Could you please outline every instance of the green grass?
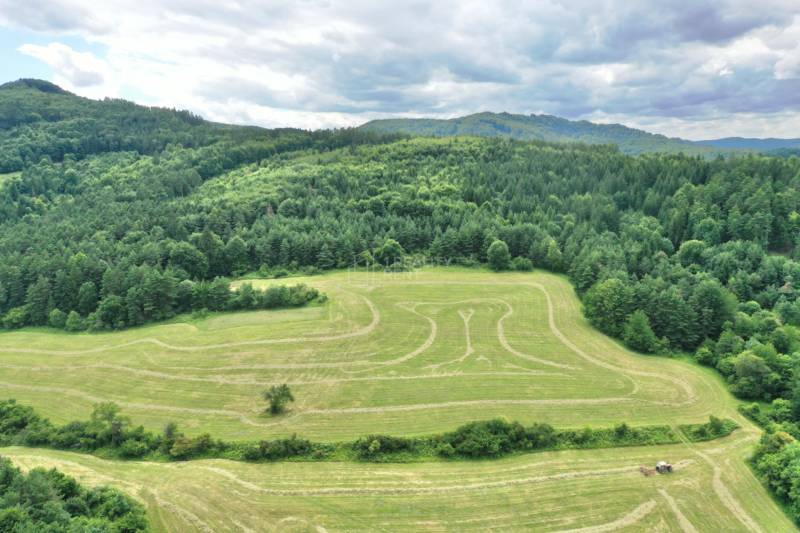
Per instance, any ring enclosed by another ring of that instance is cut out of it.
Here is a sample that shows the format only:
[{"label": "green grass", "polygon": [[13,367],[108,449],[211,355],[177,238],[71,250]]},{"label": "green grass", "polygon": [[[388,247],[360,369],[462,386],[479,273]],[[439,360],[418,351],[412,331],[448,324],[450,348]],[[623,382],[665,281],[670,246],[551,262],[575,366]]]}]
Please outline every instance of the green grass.
[{"label": "green grass", "polygon": [[[402,274],[337,273],[293,280],[317,287],[331,298],[326,305],[299,309],[218,315],[183,323],[171,323],[106,334],[70,334],[31,329],[0,334],[0,394],[31,405],[57,423],[86,418],[97,401],[116,401],[132,419],[156,431],[172,419],[188,434],[206,432],[226,440],[249,440],[297,435],[318,441],[343,441],[374,433],[411,436],[441,433],[473,420],[503,417],[524,423],[547,422],[559,428],[608,427],[618,423],[677,426],[706,422],[709,415],[736,420],[742,427],[721,441],[638,448],[549,452],[493,461],[383,465],[328,463],[237,464],[227,461],[199,461],[188,464],[118,463],[48,450],[5,450],[13,458],[34,465],[38,459],[66,465],[65,471],[128,486],[148,502],[155,517],[176,531],[192,525],[191,515],[212,529],[249,528],[354,530],[527,528],[546,531],[609,524],[639,510],[640,520],[616,524],[633,529],[680,530],[677,510],[699,531],[737,531],[758,524],[764,532],[794,529],[745,465],[759,431],[736,411],[737,404],[716,374],[684,360],[639,356],[594,330],[581,315],[579,302],[566,278],[546,273],[501,274],[450,268]],[[260,393],[271,384],[289,382],[297,400],[280,418],[265,415]],[[644,478],[637,467],[661,459],[686,462],[673,477]],[[544,480],[538,478],[566,472],[586,472]],[[481,488],[463,487],[473,482],[487,484]],[[426,487],[451,487],[445,491],[429,491]],[[279,490],[302,490],[282,497]]]},{"label": "green grass", "polygon": [[[734,496],[734,509],[765,531],[791,531],[792,526],[739,458],[743,436],[734,436],[689,448],[684,445],[579,451],[547,452],[489,461],[397,464],[329,463],[283,463],[254,465],[222,460],[207,460],[176,464],[107,461],[82,454],[8,447],[0,452],[24,467],[55,466],[89,484],[114,484],[148,503],[155,530],[353,531],[448,530],[524,529],[538,531],[557,531],[599,526],[598,531],[681,531],[681,519],[699,531],[746,531],[744,524],[723,502],[714,488],[714,467],[696,454],[703,453],[716,463],[725,465],[719,483]],[[676,471],[670,475],[646,477],[639,472],[639,465],[651,466],[663,457],[673,462]]]}]

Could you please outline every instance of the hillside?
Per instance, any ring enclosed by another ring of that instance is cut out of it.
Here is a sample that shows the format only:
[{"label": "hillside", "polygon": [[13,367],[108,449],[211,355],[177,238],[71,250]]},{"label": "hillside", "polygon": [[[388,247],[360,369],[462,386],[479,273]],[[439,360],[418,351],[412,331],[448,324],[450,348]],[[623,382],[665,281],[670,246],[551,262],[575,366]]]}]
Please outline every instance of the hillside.
[{"label": "hillside", "polygon": [[[639,356],[593,329],[581,316],[580,303],[565,277],[543,272],[496,273],[460,268],[427,268],[414,273],[337,272],[304,279],[330,295],[327,305],[313,309],[220,315],[113,333],[74,335],[38,330],[11,332],[0,337],[4,365],[0,368],[0,387],[58,422],[89,418],[96,397],[116,402],[131,421],[118,420],[127,440],[122,452],[131,461],[114,460],[113,450],[91,455],[76,423],[63,429],[51,449],[0,448],[0,452],[25,466],[43,464],[123,487],[147,502],[154,527],[177,531],[260,531],[277,522],[315,526],[299,531],[418,531],[420,523],[435,531],[506,530],[564,531],[577,523],[609,532],[619,520],[638,530],[680,531],[670,500],[696,531],[741,531],[754,521],[767,531],[792,531],[792,526],[741,459],[759,439],[754,426],[735,411],[736,403],[720,379],[689,361]],[[135,429],[140,423],[153,432],[169,424],[212,450],[181,446],[180,462],[144,454],[162,438]],[[460,424],[494,417],[489,429],[506,427],[501,418],[518,421],[508,439],[496,429],[475,431],[425,454],[427,438],[456,430]],[[296,399],[284,416],[265,415],[259,393],[271,383],[289,383]],[[692,439],[686,425],[707,421],[709,414],[735,420],[742,426],[729,436]],[[638,469],[665,457],[677,468],[672,475],[646,477]],[[335,455],[348,442],[378,442],[356,455]],[[546,443],[553,426],[566,442],[560,446]],[[19,430],[19,419],[0,427],[0,437]],[[275,280],[253,280],[254,285],[273,285]],[[57,403],[47,391],[60,391]]]},{"label": "hillside", "polygon": [[[629,456],[614,448],[611,472],[599,471],[607,482],[633,487],[592,516],[597,478],[575,489],[575,506],[553,523],[553,506],[534,506],[532,524],[613,526],[631,514],[654,526],[669,512],[665,530],[677,530],[674,507],[701,531],[752,529],[754,519],[768,531],[792,529],[742,460],[756,452],[753,468],[800,519],[800,461],[800,376],[795,372],[800,356],[800,159],[747,154],[733,158],[705,158],[673,153],[626,154],[602,139],[630,137],[629,152],[678,141],[617,126],[578,125],[550,117],[538,127],[561,140],[576,132],[598,142],[568,143],[507,138],[526,122],[503,116],[505,136],[407,137],[378,127],[314,132],[224,126],[181,111],[148,108],[117,100],[93,101],[29,79],[0,88],[0,247],[0,325],[0,399],[19,398],[59,424],[21,433],[5,444],[59,448],[26,455],[23,447],[9,451],[16,459],[79,465],[138,490],[156,517],[167,507],[175,528],[187,516],[214,523],[210,530],[232,528],[226,501],[216,501],[214,512],[175,512],[171,481],[153,490],[146,478],[181,469],[147,460],[153,450],[199,461],[184,471],[195,487],[237,484],[242,459],[263,463],[301,453],[308,438],[319,439],[323,452],[301,465],[287,463],[286,476],[306,476],[294,493],[276,481],[243,482],[261,496],[340,495],[337,505],[346,507],[361,490],[371,491],[422,523],[447,515],[444,498],[428,502],[428,494],[457,494],[467,510],[449,528],[490,515],[473,488],[477,465],[452,453],[494,458],[516,450],[484,430],[427,456],[450,480],[411,494],[403,483],[370,485],[375,465],[345,457],[319,467],[328,443],[355,442],[381,459],[398,445],[414,459],[409,439],[454,432],[456,425],[492,417],[562,426],[578,448],[620,443],[594,440],[590,427],[625,438],[650,425],[667,432],[717,416],[736,420],[741,428],[729,439],[708,444],[640,442]],[[540,480],[536,453],[481,463],[495,476],[507,476],[503,464],[521,465],[534,473],[507,478],[514,490],[547,481],[554,495],[571,486],[563,476],[593,477],[582,468],[601,454],[572,449],[553,453]],[[130,417],[117,420],[115,437],[83,422],[105,401],[115,401]],[[291,387],[297,397],[285,417],[265,415],[264,390],[280,383]],[[665,451],[681,462],[673,478],[645,477],[637,469]],[[291,275],[330,297],[301,303],[276,279]],[[260,502],[258,518],[284,519],[281,503]],[[363,517],[362,529],[392,528],[379,513]],[[504,480],[494,479],[493,491],[492,502],[509,501]],[[414,475],[417,467],[387,465],[395,480]],[[141,458],[145,466],[132,472],[119,458]],[[473,117],[476,126],[496,132],[497,122]],[[253,305],[274,297],[288,301],[288,306]],[[267,477],[283,465],[254,465]],[[684,486],[694,486],[690,502],[677,496]],[[337,467],[352,474],[333,483]],[[768,433],[762,446],[754,420]],[[433,262],[448,268],[417,268]]]},{"label": "hillside", "polygon": [[230,126],[211,123],[187,111],[142,106],[120,99],[93,100],[74,95],[49,82],[32,79],[23,79],[0,85],[0,174],[22,170],[27,164],[37,163],[45,156],[58,163],[68,154],[76,160],[94,154],[127,151],[149,154],[159,152],[171,143],[187,147],[205,146],[224,139],[246,140],[264,131],[259,128]]},{"label": "hillside", "polygon": [[659,152],[695,154],[709,154],[718,150],[705,147],[700,147],[689,141],[650,133],[618,124],[597,124],[586,121],[571,121],[563,118],[547,115],[521,115],[485,112],[447,120],[433,119],[391,119],[373,120],[361,126],[363,130],[387,133],[403,133],[413,135],[442,137],[447,136],[464,136],[505,137],[523,140],[538,140],[552,142],[578,142],[590,144],[613,144],[618,146],[623,153],[636,154],[648,152]]},{"label": "hillside", "polygon": [[762,152],[768,152],[783,149],[800,149],[800,138],[791,139],[771,138],[753,138],[729,137],[727,138],[695,141],[696,144],[724,149],[756,150]]}]

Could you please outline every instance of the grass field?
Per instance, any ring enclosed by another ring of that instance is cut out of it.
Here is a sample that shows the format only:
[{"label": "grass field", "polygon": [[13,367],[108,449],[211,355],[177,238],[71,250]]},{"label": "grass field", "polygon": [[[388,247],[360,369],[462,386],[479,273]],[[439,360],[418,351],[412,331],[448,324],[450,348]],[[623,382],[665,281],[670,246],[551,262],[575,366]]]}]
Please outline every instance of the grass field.
[{"label": "grass field", "polygon": [[[26,466],[53,465],[96,482],[112,482],[148,501],[155,521],[171,530],[288,530],[507,529],[613,531],[619,530],[786,531],[795,530],[743,463],[759,435],[755,428],[735,412],[736,403],[716,374],[684,361],[636,355],[592,329],[581,315],[579,302],[566,278],[544,273],[499,275],[471,270],[434,269],[405,274],[338,273],[301,280],[329,294],[328,304],[299,309],[218,315],[197,321],[172,323],[107,334],[65,334],[37,329],[0,334],[0,395],[18,399],[58,422],[88,417],[94,402],[113,400],[135,421],[156,430],[172,419],[187,433],[205,432],[229,440],[298,435],[320,441],[349,440],[368,434],[418,435],[446,431],[468,421],[500,416],[523,422],[546,421],[558,427],[609,426],[616,423],[673,425],[706,421],[709,414],[736,419],[743,427],[728,438],[703,444],[530,454],[496,461],[382,465],[351,463],[288,463],[257,465],[220,461],[195,461],[184,464],[109,462],[88,456],[42,450],[8,449],[0,451]],[[285,416],[268,417],[259,393],[271,384],[289,382],[297,400]],[[637,467],[663,458],[679,464],[675,475],[644,478]]]},{"label": "grass field", "polygon": [[[113,484],[146,501],[155,528],[176,531],[357,531],[526,529],[536,531],[765,531],[792,531],[792,526],[744,465],[742,452],[754,437],[748,433],[733,436],[693,447],[682,445],[585,451],[544,452],[497,460],[402,464],[302,463],[251,464],[214,460],[167,464],[109,461],[73,453],[19,448],[5,449],[1,451],[23,467],[54,466],[91,484]],[[644,478],[638,471],[639,464],[650,464],[662,456],[675,462],[676,471],[671,475]]]}]

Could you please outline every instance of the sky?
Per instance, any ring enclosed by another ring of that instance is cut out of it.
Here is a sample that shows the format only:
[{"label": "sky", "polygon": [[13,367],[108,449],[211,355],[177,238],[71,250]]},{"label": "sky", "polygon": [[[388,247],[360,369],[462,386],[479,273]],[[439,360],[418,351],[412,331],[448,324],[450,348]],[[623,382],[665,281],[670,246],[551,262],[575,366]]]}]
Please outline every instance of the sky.
[{"label": "sky", "polygon": [[436,0],[424,1],[344,0],[136,0],[0,0],[0,82],[27,77],[44,78],[80,95],[94,98],[119,97],[145,104],[188,109],[214,121],[312,129],[357,125],[374,118],[403,117],[449,118],[484,111],[547,114],[599,122],[616,122],[658,133],[692,139],[733,136],[800,137],[800,0],[646,0]]}]

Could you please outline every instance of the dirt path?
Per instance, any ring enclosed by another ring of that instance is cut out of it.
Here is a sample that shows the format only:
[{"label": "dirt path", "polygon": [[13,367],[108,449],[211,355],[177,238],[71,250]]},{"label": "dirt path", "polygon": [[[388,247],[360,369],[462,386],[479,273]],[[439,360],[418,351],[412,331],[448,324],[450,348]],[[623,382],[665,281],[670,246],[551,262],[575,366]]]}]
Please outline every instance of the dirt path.
[{"label": "dirt path", "polygon": [[511,346],[506,336],[504,326],[504,321],[513,315],[514,311],[510,303],[504,300],[499,300],[506,305],[508,310],[499,320],[497,324],[497,335],[500,343],[504,349],[516,356],[536,363],[563,369],[576,370],[576,368],[566,364],[558,363],[520,352]]},{"label": "dirt path", "polygon": [[[276,381],[270,380],[246,378],[229,378],[219,375],[205,377],[201,376],[181,375],[130,367],[122,365],[98,363],[87,365],[76,365],[67,367],[59,366],[40,366],[31,367],[23,365],[8,365],[0,364],[0,368],[39,372],[78,372],[95,369],[129,373],[162,380],[211,383],[227,385],[243,385],[266,386],[283,383],[293,385],[335,384],[349,382],[394,381],[428,379],[437,379],[453,377],[510,376],[567,376],[560,373],[525,369],[514,365],[519,371],[464,372],[458,371],[430,374],[389,376],[327,378],[304,380],[289,380],[281,379]],[[246,370],[275,369],[268,365],[239,365],[227,367],[214,367],[207,370]]]},{"label": "dirt path", "polygon": [[673,497],[668,494],[666,490],[662,489],[658,489],[658,491],[665,500],[675,516],[681,528],[684,533],[699,533],[698,531],[682,512]]},{"label": "dirt path", "polygon": [[418,304],[414,303],[399,303],[398,306],[414,314],[423,318],[429,323],[430,329],[429,335],[423,343],[414,350],[400,357],[386,361],[367,361],[363,363],[371,366],[362,370],[341,370],[349,374],[355,374],[372,371],[376,368],[397,365],[414,358],[428,350],[432,346],[436,339],[438,332],[438,325],[435,320],[423,314],[416,310]]},{"label": "dirt path", "polygon": [[201,466],[197,467],[217,474],[244,488],[256,492],[277,496],[310,496],[333,495],[419,495],[474,491],[564,480],[569,480],[617,475],[639,475],[637,466],[631,465],[621,467],[602,469],[589,469],[585,471],[569,472],[548,475],[527,477],[497,481],[485,481],[469,483],[435,486],[415,487],[409,487],[407,483],[401,486],[387,487],[325,487],[305,489],[301,488],[287,489],[267,488],[252,482],[242,479],[232,472],[223,468],[211,466]]},{"label": "dirt path", "polygon": [[658,504],[652,499],[641,504],[633,510],[617,520],[604,524],[575,529],[565,530],[560,531],[557,533],[602,533],[616,531],[623,528],[632,526],[641,520],[655,509]]},{"label": "dirt path", "polygon": [[61,394],[82,398],[93,403],[100,403],[109,401],[113,401],[123,407],[146,410],[152,410],[176,412],[205,415],[211,415],[230,416],[238,418],[243,418],[242,413],[230,410],[217,409],[195,408],[146,403],[119,401],[93,395],[82,391],[64,387],[44,386],[27,385],[5,382],[0,382],[0,387],[23,390]]},{"label": "dirt path", "polygon": [[338,414],[361,413],[383,413],[435,409],[452,407],[473,406],[518,405],[594,405],[599,404],[633,402],[637,401],[629,398],[619,397],[618,398],[556,399],[511,399],[447,401],[447,402],[402,405],[366,407],[320,409],[311,409],[303,411],[297,414]]},{"label": "dirt path", "polygon": [[714,491],[720,500],[736,519],[746,527],[750,531],[758,533],[762,533],[763,531],[736,499],[730,491],[722,478],[722,470],[716,462],[707,454],[697,449],[685,436],[678,428],[673,426],[673,430],[679,437],[685,446],[693,453],[699,457],[709,465],[713,469],[712,486]]},{"label": "dirt path", "polygon": [[[656,372],[630,369],[610,363],[594,356],[590,355],[580,348],[558,329],[555,319],[555,310],[550,293],[542,284],[534,282],[481,282],[480,285],[514,286],[526,286],[540,291],[545,297],[548,313],[548,327],[552,334],[563,344],[575,354],[592,364],[625,376],[635,376],[652,378],[673,383],[685,393],[687,399],[682,402],[672,403],[668,405],[684,405],[697,401],[697,394],[690,383],[672,375]],[[498,324],[498,337],[505,348],[513,354],[543,364],[554,366],[559,366],[569,369],[575,368],[539,358],[516,351],[508,343],[502,324],[504,320],[513,314],[513,307],[505,300],[494,298],[472,300],[476,301],[499,301],[508,307],[509,311],[500,320]],[[468,285],[468,282],[448,281],[443,280],[435,282],[419,281],[404,281],[403,283],[418,285]],[[632,380],[636,391],[639,383]],[[387,285],[400,283],[388,281]]]},{"label": "dirt path", "polygon": [[465,337],[465,341],[466,345],[464,354],[457,358],[447,361],[429,365],[424,368],[428,369],[436,369],[446,365],[463,363],[474,351],[472,346],[469,326],[469,322],[474,313],[474,309],[463,310],[459,309],[458,313],[464,323]]},{"label": "dirt path", "polygon": [[575,353],[584,359],[597,366],[625,375],[630,375],[644,377],[655,378],[664,381],[668,381],[683,389],[686,395],[686,401],[681,403],[671,403],[668,405],[682,405],[686,403],[691,403],[697,399],[697,394],[690,383],[669,374],[630,369],[618,366],[590,355],[584,351],[567,338],[556,326],[554,307],[550,294],[543,285],[536,283],[526,284],[541,291],[544,295],[546,299],[548,311],[548,322],[550,331],[566,346]]}]

